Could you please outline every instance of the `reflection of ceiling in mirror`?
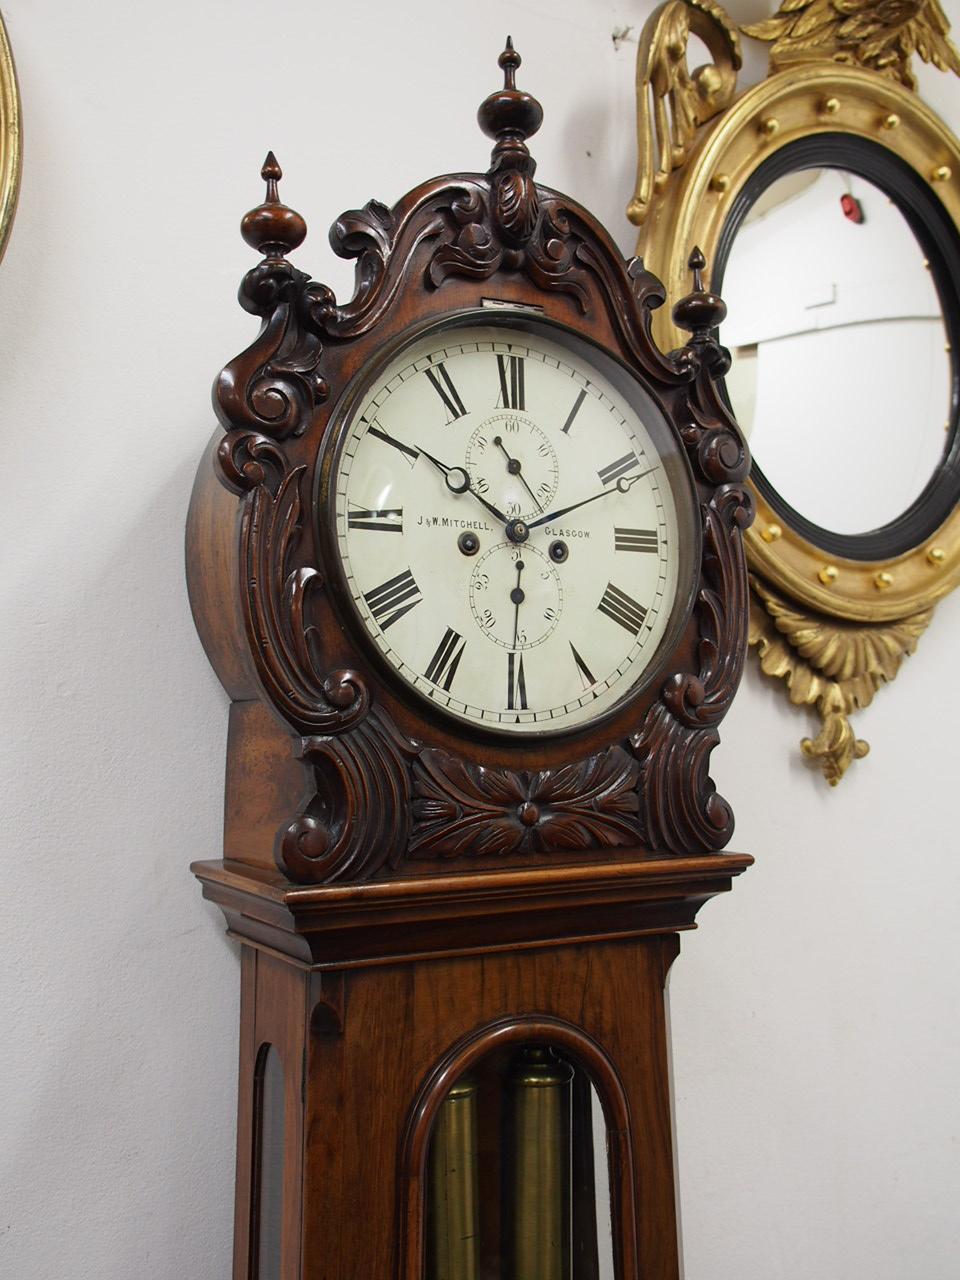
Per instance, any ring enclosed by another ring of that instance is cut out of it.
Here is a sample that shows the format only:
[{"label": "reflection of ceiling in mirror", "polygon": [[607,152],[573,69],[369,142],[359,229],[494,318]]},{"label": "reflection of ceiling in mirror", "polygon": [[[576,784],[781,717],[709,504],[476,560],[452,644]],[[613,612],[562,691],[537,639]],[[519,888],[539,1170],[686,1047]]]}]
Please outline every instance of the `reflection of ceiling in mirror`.
[{"label": "reflection of ceiling in mirror", "polygon": [[773,210],[792,200],[805,191],[818,180],[821,171],[816,169],[804,169],[785,175],[765,189],[751,206],[744,220],[745,227],[767,215]]},{"label": "reflection of ceiling in mirror", "polygon": [[[723,295],[729,311],[722,338],[731,347],[751,345],[776,337],[827,329],[868,320],[940,317],[939,300],[919,245],[897,207],[886,194],[865,180],[835,169],[808,171],[816,179],[797,193],[792,174],[774,184],[763,194],[773,202],[767,213],[747,221],[736,236],[724,274]],[[863,209],[864,223],[856,224],[843,214],[841,196],[852,193]]]},{"label": "reflection of ceiling in mirror", "polygon": [[[946,441],[947,389],[943,343],[930,343],[929,321],[908,320],[847,326],[837,330],[784,337],[738,353],[726,383],[739,420],[753,420],[750,444],[765,475],[787,502],[813,522],[840,533],[854,534],[875,529],[895,518],[919,495],[941,458]],[[895,332],[895,347],[885,346]]]},{"label": "reflection of ceiling in mirror", "polygon": [[[943,456],[950,406],[951,364],[938,297],[919,244],[895,204],[872,183],[834,168],[786,176],[764,192],[765,206],[738,231],[724,276],[723,293],[730,312],[721,334],[735,357],[726,383],[733,407],[766,477],[787,502],[813,522],[840,533],[863,533],[892,521],[918,497]],[[840,202],[843,195],[855,196],[865,219],[859,224],[846,217]]]}]

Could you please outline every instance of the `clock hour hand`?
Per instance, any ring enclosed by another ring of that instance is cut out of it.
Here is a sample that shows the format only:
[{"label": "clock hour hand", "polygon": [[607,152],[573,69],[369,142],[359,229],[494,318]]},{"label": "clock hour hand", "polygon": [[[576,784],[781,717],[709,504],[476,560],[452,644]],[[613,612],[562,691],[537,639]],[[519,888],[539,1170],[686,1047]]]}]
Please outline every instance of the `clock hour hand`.
[{"label": "clock hour hand", "polygon": [[617,480],[616,485],[588,498],[561,509],[550,512],[533,521],[528,522],[527,527],[532,529],[557,519],[583,506],[606,497],[615,492],[623,494],[628,492],[632,485],[659,468],[655,466],[633,476],[622,476]]},{"label": "clock hour hand", "polygon": [[463,467],[451,467],[432,456],[429,452],[418,446],[417,451],[440,470],[444,474],[448,487],[454,493],[463,493],[468,492],[475,498],[500,522],[506,526],[509,518],[495,506],[488,501],[472,487],[469,475]]}]

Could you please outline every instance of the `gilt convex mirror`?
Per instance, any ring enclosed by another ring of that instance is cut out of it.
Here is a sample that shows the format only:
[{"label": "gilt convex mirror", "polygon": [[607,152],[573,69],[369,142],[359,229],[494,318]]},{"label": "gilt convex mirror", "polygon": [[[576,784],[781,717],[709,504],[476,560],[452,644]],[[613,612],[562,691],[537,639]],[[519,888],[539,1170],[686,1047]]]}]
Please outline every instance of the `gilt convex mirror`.
[{"label": "gilt convex mirror", "polygon": [[[737,94],[741,33],[714,0],[671,0],[652,15],[641,39],[638,66],[639,180],[628,214],[641,227],[638,251],[669,287],[683,276],[685,244],[700,243],[729,311],[719,336],[732,355],[725,393],[751,443],[758,520],[746,539],[752,572],[751,637],[764,672],[784,681],[791,703],[816,707],[823,724],[817,738],[803,740],[802,750],[833,785],[869,747],[853,733],[848,717],[894,676],[931,619],[934,603],[960,582],[960,442],[958,438],[960,287],[960,145],[942,121],[918,99],[909,60],[914,53],[945,71],[960,73],[960,61],[938,3],[896,8],[865,0],[853,9],[824,0],[787,1],[773,18],[742,30],[771,46],[768,79]],[[710,61],[693,69],[692,37],[706,47]],[[660,316],[660,341],[677,343],[667,316]]]}]

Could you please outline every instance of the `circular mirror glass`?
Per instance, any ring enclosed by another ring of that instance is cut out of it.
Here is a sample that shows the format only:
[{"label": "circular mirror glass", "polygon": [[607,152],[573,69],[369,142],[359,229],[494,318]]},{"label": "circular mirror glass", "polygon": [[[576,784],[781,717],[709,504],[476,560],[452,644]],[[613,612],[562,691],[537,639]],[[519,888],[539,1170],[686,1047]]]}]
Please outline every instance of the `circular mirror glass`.
[{"label": "circular mirror glass", "polygon": [[[812,138],[792,167],[789,146],[754,174],[724,230],[718,263],[728,315],[720,336],[734,360],[725,382],[731,406],[750,443],[757,486],[772,505],[818,545],[849,556],[895,555],[916,542],[920,522],[935,529],[956,497],[955,479],[945,488],[955,448],[956,373],[951,348],[951,310],[955,309],[956,230],[937,200],[911,170],[912,185],[892,169],[900,162],[882,148],[860,140]],[[849,163],[811,163],[814,151],[838,151]]]}]

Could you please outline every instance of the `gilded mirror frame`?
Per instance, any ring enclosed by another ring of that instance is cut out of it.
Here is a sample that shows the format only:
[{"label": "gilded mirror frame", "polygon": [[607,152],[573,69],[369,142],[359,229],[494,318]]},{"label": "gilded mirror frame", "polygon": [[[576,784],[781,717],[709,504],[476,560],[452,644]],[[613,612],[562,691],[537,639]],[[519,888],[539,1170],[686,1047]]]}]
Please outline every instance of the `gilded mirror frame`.
[{"label": "gilded mirror frame", "polygon": [[14,62],[3,19],[0,15],[0,260],[5,252],[17,206],[20,187],[22,159],[22,133],[20,101]]},{"label": "gilded mirror frame", "polygon": [[[942,205],[954,230],[960,226],[960,144],[942,120],[918,98],[909,58],[914,51],[943,70],[960,73],[960,57],[949,39],[947,22],[935,0],[899,26],[884,26],[876,0],[862,0],[855,25],[822,0],[800,5],[788,0],[773,18],[742,30],[772,44],[768,78],[737,95],[736,78],[742,59],[739,31],[715,0],[669,0],[650,17],[640,41],[637,74],[639,159],[637,188],[627,216],[641,227],[637,252],[671,292],[684,286],[688,245],[699,244],[711,268],[721,254],[725,227],[758,169],[784,148],[819,136],[868,140],[908,167]],[[786,518],[753,482],[759,516],[746,538],[752,586],[750,639],[764,672],[783,681],[791,703],[815,707],[822,722],[818,737],[801,741],[803,753],[836,786],[852,761],[869,750],[850,728],[849,715],[870,703],[880,685],[892,680],[930,621],[935,603],[960,583],[960,505],[955,504],[939,525],[899,554],[871,559],[845,557],[810,538],[811,522]],[[657,341],[668,348],[683,342],[668,314],[656,314]],[[691,70],[687,63],[687,41],[692,34],[704,42],[713,61]],[[814,33],[797,28],[816,8],[821,12]],[[956,394],[950,428],[956,433]]]}]

